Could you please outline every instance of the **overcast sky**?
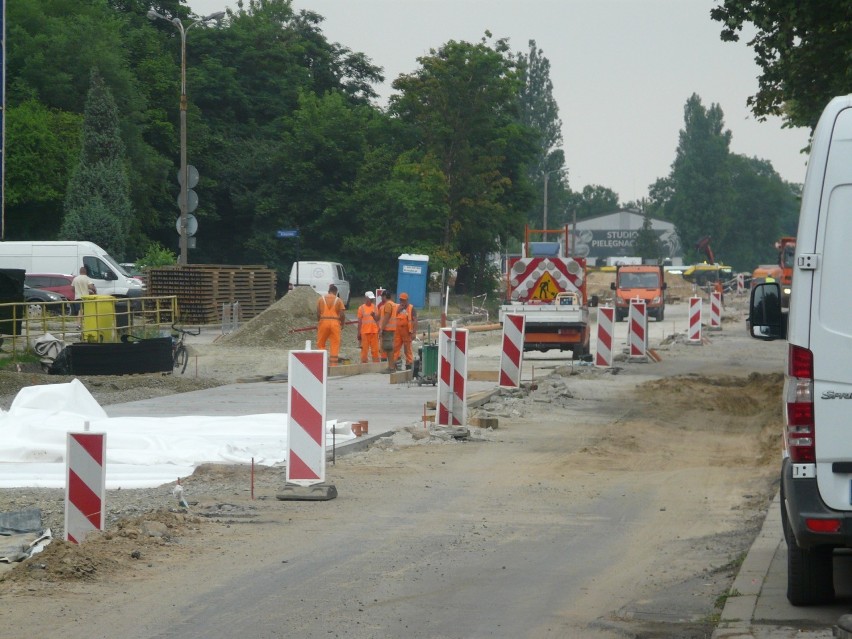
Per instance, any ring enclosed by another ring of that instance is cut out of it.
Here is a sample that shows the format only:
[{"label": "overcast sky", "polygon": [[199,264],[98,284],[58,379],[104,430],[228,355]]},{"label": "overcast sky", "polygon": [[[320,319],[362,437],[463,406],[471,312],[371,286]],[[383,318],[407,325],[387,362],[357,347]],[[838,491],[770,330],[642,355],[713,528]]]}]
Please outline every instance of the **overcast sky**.
[{"label": "overcast sky", "polygon": [[[564,147],[571,189],[578,190],[590,183],[612,188],[624,202],[647,196],[648,186],[670,172],[683,122],[683,107],[692,93],[697,93],[706,107],[717,102],[724,112],[726,127],[732,131],[732,152],[769,160],[785,181],[804,182],[806,157],[799,152],[808,143],[807,129],[782,129],[779,119],[758,122],[746,108],[746,98],[756,92],[758,71],[751,49],[743,42],[726,44],[719,39],[720,23],[710,20],[709,11],[718,2],[701,0],[293,0],[295,9],[311,9],[326,18],[322,28],[328,39],[365,54],[385,71],[386,83],[377,89],[384,107],[393,79],[418,67],[417,59],[451,39],[477,42],[487,29],[497,38],[508,38],[513,51],[528,52],[528,41],[533,38],[551,65],[551,79],[563,126]],[[189,0],[193,10],[202,15],[236,5],[236,0]],[[188,65],[193,62],[189,36]]]}]

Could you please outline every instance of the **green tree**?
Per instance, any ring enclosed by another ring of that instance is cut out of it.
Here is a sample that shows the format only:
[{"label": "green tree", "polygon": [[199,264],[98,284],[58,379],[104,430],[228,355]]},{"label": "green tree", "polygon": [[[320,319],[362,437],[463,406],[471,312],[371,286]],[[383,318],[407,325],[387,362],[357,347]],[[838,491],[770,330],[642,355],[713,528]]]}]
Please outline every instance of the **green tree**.
[{"label": "green tree", "polygon": [[583,220],[605,214],[611,213],[619,209],[619,196],[612,189],[598,185],[588,185],[578,192],[570,192],[563,222],[568,223],[572,221],[575,214],[577,220]]},{"label": "green tree", "polygon": [[736,219],[724,239],[725,261],[739,270],[752,270],[757,264],[777,262],[777,253],[773,244],[783,235],[795,235],[799,204],[795,187],[783,181],[768,161],[732,154],[730,161],[730,170],[733,193],[732,211]]},{"label": "green tree", "polygon": [[409,128],[415,151],[410,155],[415,175],[430,173],[437,168],[443,178],[426,182],[441,189],[445,205],[437,208],[446,216],[441,220],[441,234],[438,239],[446,254],[459,253],[462,257],[456,282],[456,292],[478,292],[491,289],[493,283],[487,257],[509,233],[517,234],[523,223],[523,213],[528,207],[532,195],[525,185],[524,173],[535,151],[535,133],[520,123],[518,111],[519,73],[505,40],[489,43],[490,33],[477,44],[451,41],[418,60],[421,66],[411,74],[400,76],[392,85],[399,93],[391,97],[390,112]]},{"label": "green tree", "polygon": [[529,53],[517,56],[521,83],[520,96],[520,121],[538,135],[537,151],[527,167],[526,177],[534,189],[535,199],[527,214],[527,221],[534,228],[540,228],[542,222],[544,189],[547,188],[548,206],[548,227],[558,228],[564,216],[564,211],[569,195],[567,175],[563,148],[562,126],[557,103],[553,96],[553,88],[550,76],[550,63],[534,40],[529,40]]},{"label": "green tree", "polygon": [[670,175],[654,184],[650,190],[653,210],[659,211],[662,217],[674,223],[685,250],[686,260],[693,260],[698,257],[693,247],[698,240],[705,236],[714,238],[713,246],[717,259],[724,253],[725,248],[723,240],[734,221],[732,214],[733,195],[730,178],[729,148],[731,133],[725,129],[722,108],[715,104],[705,109],[698,94],[692,94],[684,108],[684,127],[679,134],[679,142]]},{"label": "green tree", "polygon": [[638,232],[634,242],[634,254],[646,260],[654,260],[658,262],[663,254],[662,246],[657,233],[652,228],[651,215],[646,209],[642,214],[643,218],[642,226]]},{"label": "green tree", "polygon": [[65,217],[60,232],[61,239],[94,241],[119,258],[124,255],[126,235],[131,217],[130,191],[125,164],[125,149],[119,133],[119,121],[117,109],[111,93],[96,69],[92,69],[91,84],[87,97],[82,130],[82,145],[79,162],[71,178],[65,200]]},{"label": "green tree", "polygon": [[852,91],[852,67],[848,64],[852,51],[852,3],[791,0],[725,0],[710,11],[711,18],[723,24],[721,40],[736,42],[747,24],[752,24],[757,32],[748,43],[755,51],[755,60],[763,72],[758,81],[758,92],[747,100],[753,113],[761,119],[769,115],[780,115],[789,126],[805,126],[814,127],[826,103],[835,95],[844,95]]},{"label": "green tree", "polygon": [[6,170],[7,180],[5,194],[7,239],[25,239],[29,238],[54,239],[62,221],[61,213],[69,176],[79,156],[80,132],[82,120],[78,115],[47,108],[36,100],[30,100],[18,106],[9,107],[6,114],[6,136],[13,142],[7,145]]}]

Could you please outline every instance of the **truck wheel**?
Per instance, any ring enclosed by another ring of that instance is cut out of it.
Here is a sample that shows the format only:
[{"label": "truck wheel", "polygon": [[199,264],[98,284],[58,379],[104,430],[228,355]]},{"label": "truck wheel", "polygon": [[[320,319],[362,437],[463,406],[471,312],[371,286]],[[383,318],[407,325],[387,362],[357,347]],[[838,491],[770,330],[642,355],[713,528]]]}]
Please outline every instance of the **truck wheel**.
[{"label": "truck wheel", "polygon": [[664,321],[664,308],[659,308],[657,314],[656,319],[659,323],[660,322]]},{"label": "truck wheel", "polygon": [[794,606],[809,606],[826,604],[832,602],[834,598],[833,575],[833,549],[829,547],[819,547],[807,550],[800,548],[796,542],[787,522],[786,536],[789,540],[787,555],[788,572],[787,579],[787,599]]},{"label": "truck wheel", "polygon": [[618,309],[616,309],[615,312],[615,318],[616,322],[620,322],[624,321],[625,317],[625,315],[621,313],[620,313]]}]

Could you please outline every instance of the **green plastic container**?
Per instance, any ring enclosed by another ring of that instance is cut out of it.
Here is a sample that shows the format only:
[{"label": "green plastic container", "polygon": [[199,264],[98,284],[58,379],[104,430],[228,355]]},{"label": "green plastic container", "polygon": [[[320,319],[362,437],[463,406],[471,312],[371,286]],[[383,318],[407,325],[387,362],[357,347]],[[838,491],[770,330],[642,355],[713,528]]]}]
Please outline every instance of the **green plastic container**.
[{"label": "green plastic container", "polygon": [[422,377],[427,378],[432,377],[437,375],[438,355],[438,348],[437,344],[427,344],[422,347],[422,355],[423,369],[420,373]]}]

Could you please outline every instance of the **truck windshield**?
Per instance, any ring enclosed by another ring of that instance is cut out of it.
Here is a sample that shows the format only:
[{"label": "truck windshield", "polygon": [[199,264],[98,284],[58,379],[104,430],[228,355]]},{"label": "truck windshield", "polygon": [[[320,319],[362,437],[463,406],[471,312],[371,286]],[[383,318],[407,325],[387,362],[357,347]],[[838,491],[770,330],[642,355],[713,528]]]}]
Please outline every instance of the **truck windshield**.
[{"label": "truck windshield", "polygon": [[626,289],[631,288],[659,288],[659,275],[655,273],[624,273],[620,279],[620,288]]}]

